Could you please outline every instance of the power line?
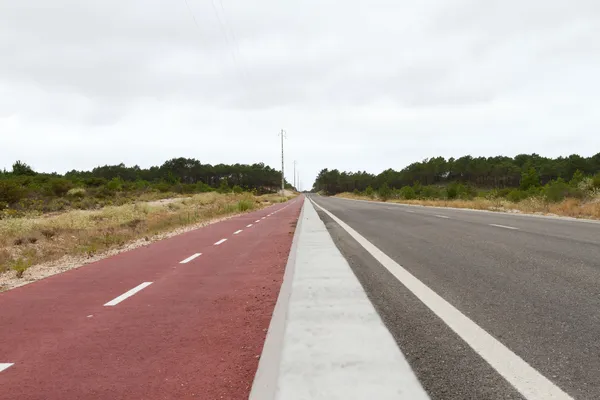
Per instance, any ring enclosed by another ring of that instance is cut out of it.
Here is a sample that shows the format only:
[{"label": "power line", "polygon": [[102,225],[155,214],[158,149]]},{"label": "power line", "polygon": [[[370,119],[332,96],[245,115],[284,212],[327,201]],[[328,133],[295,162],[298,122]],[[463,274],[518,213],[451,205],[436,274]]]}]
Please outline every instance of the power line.
[{"label": "power line", "polygon": [[[223,4],[223,0],[219,0],[220,6],[223,14],[223,18],[225,22],[225,24],[230,34],[236,50],[239,57],[241,58],[241,54],[236,35],[233,29],[232,24],[229,23],[226,11]],[[242,69],[245,75],[247,75],[246,72],[244,64],[242,62]]]},{"label": "power line", "polygon": [[221,17],[215,4],[215,0],[211,0],[211,4],[220,27],[222,33],[225,38],[231,56],[236,69],[241,70],[239,66],[237,58],[234,51],[232,50],[233,46],[232,46],[227,33],[227,29]]},{"label": "power line", "polygon": [[184,0],[188,10],[193,19],[194,22],[197,28],[200,29],[199,25],[198,24],[194,14],[191,9],[187,0]]}]

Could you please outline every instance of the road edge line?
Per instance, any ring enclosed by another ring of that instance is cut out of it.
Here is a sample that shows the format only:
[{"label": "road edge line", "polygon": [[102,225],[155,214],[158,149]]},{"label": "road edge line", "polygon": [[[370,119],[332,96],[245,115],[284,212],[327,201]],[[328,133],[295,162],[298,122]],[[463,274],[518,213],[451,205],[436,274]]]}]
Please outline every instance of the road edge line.
[{"label": "road edge line", "polygon": [[401,207],[408,207],[428,209],[435,209],[483,213],[487,213],[495,215],[499,215],[520,217],[544,219],[548,220],[570,222],[578,222],[590,224],[600,224],[600,220],[570,217],[566,216],[540,215],[528,213],[513,213],[505,211],[499,211],[487,210],[468,208],[433,206],[413,204],[392,202],[386,202],[371,200],[354,199],[342,197],[328,196],[320,196],[320,197],[367,203],[386,205],[391,205]]},{"label": "road edge line", "polygon": [[296,258],[299,239],[307,200],[305,197],[298,219],[285,269],[282,283],[269,326],[257,369],[250,392],[249,400],[270,400],[275,399],[282,355],[283,345],[293,279],[296,266]]}]

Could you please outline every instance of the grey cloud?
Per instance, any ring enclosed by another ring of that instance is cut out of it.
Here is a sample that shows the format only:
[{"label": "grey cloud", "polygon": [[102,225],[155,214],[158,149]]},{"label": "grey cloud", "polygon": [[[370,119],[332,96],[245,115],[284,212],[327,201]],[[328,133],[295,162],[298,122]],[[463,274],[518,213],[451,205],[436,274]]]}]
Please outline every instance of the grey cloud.
[{"label": "grey cloud", "polygon": [[48,170],[92,167],[98,163],[121,162],[148,165],[175,156],[194,156],[206,162],[263,162],[278,166],[277,130],[288,128],[289,160],[298,159],[306,186],[323,166],[376,171],[391,166],[399,168],[418,159],[437,155],[458,156],[468,152],[481,155],[533,152],[556,156],[565,152],[594,153],[600,146],[596,133],[599,127],[596,68],[600,60],[600,3],[594,0],[504,1],[452,0],[424,0],[420,2],[313,0],[299,2],[223,0],[188,0],[197,26],[183,0],[110,0],[99,2],[72,0],[0,1],[0,138],[0,169],[19,157]]}]

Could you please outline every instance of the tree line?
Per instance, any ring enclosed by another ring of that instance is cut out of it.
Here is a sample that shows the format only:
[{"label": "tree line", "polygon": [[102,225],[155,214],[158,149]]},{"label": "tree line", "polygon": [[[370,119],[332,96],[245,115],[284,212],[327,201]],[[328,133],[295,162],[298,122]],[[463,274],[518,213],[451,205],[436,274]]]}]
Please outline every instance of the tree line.
[{"label": "tree line", "polygon": [[[281,172],[263,163],[247,164],[220,164],[214,165],[204,164],[193,158],[175,158],[165,162],[161,165],[144,168],[137,166],[128,167],[123,164],[98,166],[90,171],[71,170],[63,175],[56,173],[39,173],[26,163],[19,161],[14,163],[11,170],[0,170],[0,208],[38,208],[44,211],[54,211],[56,204],[65,204],[67,199],[92,198],[88,203],[98,204],[97,199],[112,198],[116,196],[133,195],[147,192],[178,193],[196,193],[212,191],[229,192],[251,191],[260,194],[277,192],[281,185]],[[64,197],[64,201],[49,201]],[[286,182],[286,187],[291,189],[291,185]],[[79,208],[89,208],[84,204]]]},{"label": "tree line", "polygon": [[534,154],[521,154],[512,158],[503,156],[489,157],[473,157],[469,155],[457,159],[453,158],[436,157],[413,163],[401,170],[388,169],[376,175],[362,171],[352,172],[324,169],[319,172],[312,189],[331,195],[343,192],[377,190],[383,188],[399,189],[410,186],[446,186],[450,184],[459,184],[473,188],[494,189],[520,188],[527,191],[530,187],[543,186],[555,182],[569,182],[582,176],[593,176],[600,173],[600,153],[587,158],[574,154],[567,157],[549,158]]}]

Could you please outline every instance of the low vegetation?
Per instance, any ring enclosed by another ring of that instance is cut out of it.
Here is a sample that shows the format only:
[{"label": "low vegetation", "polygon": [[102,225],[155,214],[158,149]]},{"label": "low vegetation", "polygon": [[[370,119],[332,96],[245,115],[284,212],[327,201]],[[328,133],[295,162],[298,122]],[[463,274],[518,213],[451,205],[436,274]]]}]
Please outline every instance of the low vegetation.
[{"label": "low vegetation", "polygon": [[90,171],[71,171],[63,175],[39,173],[25,163],[18,161],[13,164],[11,171],[0,170],[0,272],[12,270],[17,277],[22,277],[27,269],[42,262],[56,260],[66,255],[92,257],[112,249],[120,248],[137,239],[147,240],[180,227],[206,222],[216,218],[246,212],[275,203],[288,200],[291,196],[283,197],[277,193],[281,180],[281,173],[261,163],[250,165],[205,165],[194,159],[177,158],[167,161],[162,166],[145,169],[121,165],[97,167]]},{"label": "low vegetation", "polygon": [[435,158],[412,164],[401,171],[387,170],[376,176],[364,172],[350,173],[324,169],[318,176],[313,189],[327,195],[335,195],[348,198],[377,200],[436,206],[563,215],[572,217],[600,219],[600,153],[587,159],[576,155],[565,158],[550,159],[535,155],[521,155],[514,158],[503,157],[475,158],[468,156],[458,159]]},{"label": "low vegetation", "polygon": [[108,206],[98,210],[74,210],[63,213],[39,216],[34,214],[17,218],[5,218],[0,221],[0,271],[14,270],[18,278],[31,266],[44,261],[56,260],[65,255],[80,255],[84,257],[91,257],[108,250],[121,247],[136,239],[145,239],[150,241],[152,237],[179,227],[192,225],[209,221],[213,219],[245,212],[264,207],[274,203],[289,199],[274,195],[255,196],[249,193],[235,194],[223,194],[212,192],[160,203],[140,203],[117,206]]}]

